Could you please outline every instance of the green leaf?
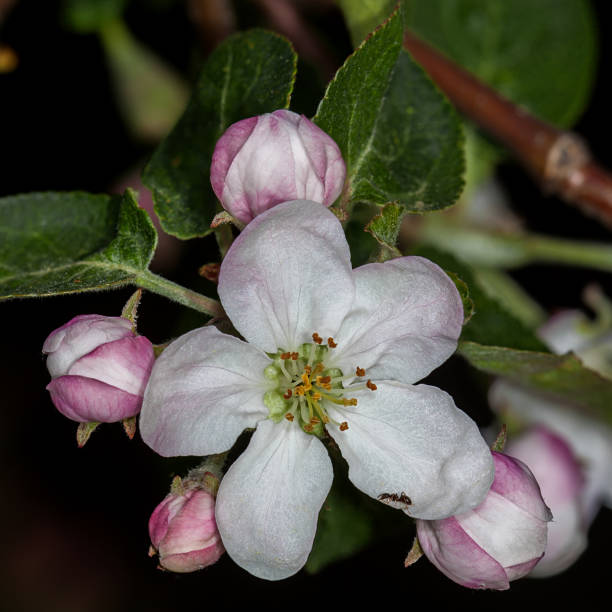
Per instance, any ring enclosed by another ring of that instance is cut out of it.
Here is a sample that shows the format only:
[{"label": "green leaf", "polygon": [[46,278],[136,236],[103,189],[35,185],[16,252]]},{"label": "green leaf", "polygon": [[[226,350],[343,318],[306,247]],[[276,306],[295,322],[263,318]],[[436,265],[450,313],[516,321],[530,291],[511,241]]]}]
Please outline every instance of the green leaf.
[{"label": "green leaf", "polygon": [[546,351],[546,347],[535,335],[531,330],[480,287],[469,265],[456,259],[452,255],[428,246],[423,246],[416,249],[416,254],[421,255],[430,259],[442,267],[453,278],[458,277],[469,287],[469,298],[473,304],[472,316],[463,329],[461,337],[462,341],[471,341],[486,345],[492,345],[524,350]]},{"label": "green leaf", "polygon": [[212,155],[217,140],[230,125],[242,119],[288,107],[296,72],[296,56],[289,42],[278,35],[260,29],[234,35],[222,43],[211,55],[199,76],[189,104],[176,126],[155,151],[143,174],[143,183],[152,190],[156,211],[166,232],[183,239],[206,235],[211,232],[210,225],[217,210],[217,201],[211,187],[209,174]]},{"label": "green leaf", "polygon": [[487,346],[474,342],[460,342],[459,351],[474,367],[490,374],[505,377],[521,385],[546,394],[562,401],[584,409],[588,415],[612,425],[612,381],[606,379],[597,373],[585,367],[574,354],[558,355],[533,351],[522,351],[500,346]]},{"label": "green leaf", "polygon": [[146,212],[139,208],[132,192],[128,190],[123,196],[94,195],[80,192],[64,193],[34,193],[0,198],[0,299],[65,294],[120,286],[131,282],[148,267],[157,243],[156,232]]},{"label": "green leaf", "polygon": [[397,247],[397,241],[402,220],[406,212],[404,208],[396,203],[389,203],[383,208],[379,214],[372,218],[365,228],[365,231],[371,234],[383,248],[387,249],[394,256],[402,255]]},{"label": "green leaf", "polygon": [[402,48],[403,31],[402,8],[365,41],[337,72],[318,108],[314,121],[338,143],[347,164],[347,186],[341,200],[341,206],[361,201],[382,205],[392,201],[404,205],[408,211],[419,212],[443,208],[452,204],[460,194],[464,167],[462,129],[454,110],[421,69]]},{"label": "green leaf", "polygon": [[509,99],[530,109],[534,114],[562,126],[572,125],[586,104],[593,82],[596,54],[596,35],[593,16],[588,2],[583,0],[411,0],[407,4],[409,25],[416,33],[483,80]]},{"label": "green leaf", "polygon": [[389,17],[398,0],[338,0],[338,4],[343,12],[350,33],[353,46],[357,47],[365,37],[379,25]]},{"label": "green leaf", "polygon": [[370,542],[373,536],[372,517],[359,498],[358,492],[333,486],[320,512],[317,530],[313,546],[306,565],[306,570],[311,573],[316,573],[332,562],[347,558],[361,550]]}]

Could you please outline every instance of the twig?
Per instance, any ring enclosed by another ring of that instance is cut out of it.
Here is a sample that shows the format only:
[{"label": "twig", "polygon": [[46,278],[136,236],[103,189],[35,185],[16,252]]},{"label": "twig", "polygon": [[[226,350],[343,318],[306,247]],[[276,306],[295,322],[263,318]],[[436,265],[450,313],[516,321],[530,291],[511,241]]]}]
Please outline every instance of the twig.
[{"label": "twig", "polygon": [[579,205],[585,213],[596,217],[612,228],[612,176],[592,160],[588,149],[579,137],[572,133],[561,131],[549,124],[536,118],[525,110],[507,100],[465,70],[407,31],[404,35],[404,46],[423,67],[459,110],[508,147],[543,186],[545,191],[557,194],[568,202]]}]

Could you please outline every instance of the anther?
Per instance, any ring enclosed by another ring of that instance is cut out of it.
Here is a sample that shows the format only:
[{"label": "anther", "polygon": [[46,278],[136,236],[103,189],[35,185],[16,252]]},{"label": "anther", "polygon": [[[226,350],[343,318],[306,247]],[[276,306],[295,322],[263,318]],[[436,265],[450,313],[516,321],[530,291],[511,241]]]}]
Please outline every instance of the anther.
[{"label": "anther", "polygon": [[302,385],[300,385],[295,388],[295,392],[297,396],[304,396],[305,389],[304,388]]},{"label": "anther", "polygon": [[369,380],[368,380],[366,384],[367,387],[373,391],[374,391],[377,389],[377,385],[371,382],[373,381]]},{"label": "anther", "polygon": [[305,424],[303,427],[304,431],[309,433],[313,431],[313,426],[310,424]]},{"label": "anther", "polygon": [[316,392],[315,391],[312,395],[313,400],[317,401],[321,400],[322,397],[320,393]]},{"label": "anther", "polygon": [[287,391],[284,395],[283,393],[283,398],[287,400],[292,397],[292,391],[291,389],[287,389]]},{"label": "anther", "polygon": [[290,354],[291,359],[295,361],[299,358],[299,353],[295,352],[294,352]]},{"label": "anther", "polygon": [[361,377],[365,376],[366,371],[362,368],[358,367],[356,369],[356,376]]},{"label": "anther", "polygon": [[310,365],[306,365],[304,368],[304,371],[309,377],[312,372],[312,369]]},{"label": "anther", "polygon": [[330,348],[334,348],[337,347],[337,343],[335,342],[334,341],[332,337],[330,337],[327,339],[327,343]]},{"label": "anther", "polygon": [[290,352],[280,353],[280,359],[285,360],[289,359],[291,358],[291,354]]},{"label": "anther", "polygon": [[317,334],[319,333],[314,332],[312,335],[313,342],[317,343],[315,344],[321,344],[322,342],[322,338]]},{"label": "anther", "polygon": [[345,421],[341,423],[339,427],[340,431],[346,431],[349,427],[347,422]]},{"label": "anther", "polygon": [[284,415],[287,420],[291,422],[293,422],[294,418],[294,415],[291,413],[289,412]]},{"label": "anther", "polygon": [[345,406],[356,406],[358,402],[356,398],[342,398],[342,404]]},{"label": "anther", "polygon": [[318,425],[321,421],[316,417],[313,416],[310,420],[310,424],[314,426]]}]

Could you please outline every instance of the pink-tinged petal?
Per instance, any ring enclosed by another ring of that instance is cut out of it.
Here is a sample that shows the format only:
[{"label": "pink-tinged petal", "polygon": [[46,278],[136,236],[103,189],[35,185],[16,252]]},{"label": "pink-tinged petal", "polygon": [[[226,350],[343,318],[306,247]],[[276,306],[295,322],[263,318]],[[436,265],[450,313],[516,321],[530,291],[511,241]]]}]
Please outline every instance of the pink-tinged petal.
[{"label": "pink-tinged petal", "polygon": [[584,486],[585,481],[582,468],[567,442],[562,438],[543,426],[535,426],[515,438],[510,438],[504,450],[505,454],[515,457],[527,465],[536,479],[543,497],[557,518],[554,507],[578,498]]},{"label": "pink-tinged petal", "polygon": [[532,572],[533,577],[533,569],[542,561],[543,555],[529,561],[505,568],[508,579],[511,581],[521,578]]},{"label": "pink-tinged petal", "polygon": [[337,336],[338,348],[334,350],[333,363],[346,374],[354,372],[357,366],[366,369],[368,378],[391,379],[411,384],[423,378],[442,363],[455,351],[463,320],[462,302],[454,283],[437,265],[422,257],[404,257],[381,263],[369,264],[353,270],[356,286],[354,303]]},{"label": "pink-tinged petal", "polygon": [[149,532],[153,546],[157,549],[161,566],[168,570],[176,572],[192,572],[216,562],[224,551],[214,517],[215,499],[208,491],[200,489],[186,491],[183,495],[169,494],[155,510],[149,521]]},{"label": "pink-tinged petal", "polygon": [[56,408],[67,417],[78,422],[102,422],[113,423],[134,416],[139,413],[142,403],[142,397],[122,390],[97,380],[80,376],[65,375],[52,380],[47,387]]},{"label": "pink-tinged petal", "polygon": [[586,485],[583,494],[586,521],[590,522],[599,509],[602,499],[612,507],[612,471],[609,467],[612,463],[612,430],[600,422],[596,422],[580,414],[570,406],[563,405],[562,400],[558,400],[524,389],[517,385],[503,380],[498,380],[491,387],[489,393],[489,402],[494,411],[501,414],[508,413],[528,423],[542,424],[566,440],[585,471]]},{"label": "pink-tinged petal", "polygon": [[211,185],[217,197],[221,200],[225,182],[225,178],[234,159],[250,136],[256,126],[258,119],[257,117],[251,117],[235,123],[225,132],[217,142],[213,154],[211,164]]},{"label": "pink-tinged petal", "polygon": [[226,210],[245,224],[261,213],[282,202],[301,199],[315,201],[328,206],[339,196],[343,186],[346,170],[339,148],[329,136],[305,117],[287,110],[280,110],[245,120],[231,125],[218,142],[214,151],[211,167],[211,181],[214,190]]},{"label": "pink-tinged petal", "polygon": [[545,522],[550,521],[552,517],[550,510],[543,501],[538,483],[529,468],[520,460],[497,452],[492,452],[495,464],[495,478],[490,491],[495,492],[506,500],[511,502],[523,511]]},{"label": "pink-tinged petal", "polygon": [[[465,532],[504,567],[509,567],[528,562],[539,558],[545,549],[547,536],[546,521],[541,520],[513,503],[492,489],[485,499],[477,508],[455,517]],[[501,465],[496,460],[496,469]],[[496,474],[496,481],[501,477]],[[541,498],[538,491],[536,497]]]},{"label": "pink-tinged petal", "polygon": [[246,450],[229,469],[221,482],[217,498],[216,517],[223,542],[230,557],[239,565],[257,577],[272,580],[279,580],[295,574],[305,564],[314,539],[319,511],[330,489],[333,476],[331,462],[323,445],[318,438],[306,434],[296,425],[285,420],[278,424],[266,420],[259,425]]},{"label": "pink-tinged petal", "polygon": [[551,505],[553,516],[552,522],[548,523],[548,535],[546,549],[544,555],[529,576],[533,577],[546,577],[555,575],[563,571],[573,564],[584,551],[588,545],[587,529],[580,504],[570,502],[559,506]]},{"label": "pink-tinged petal", "polygon": [[477,589],[488,589],[505,590],[509,588],[509,582],[503,567],[489,555],[468,536],[453,517],[438,521],[417,521],[417,532],[420,544],[427,557],[438,569],[452,580],[465,587]]},{"label": "pink-tinged petal", "polygon": [[[353,394],[349,389],[345,395],[357,398],[358,405],[335,409],[328,406],[330,417],[338,422],[347,421],[348,429],[343,431],[328,424],[327,429],[337,443],[349,466],[349,478],[357,487],[370,496],[402,509],[409,515],[417,518],[436,519],[463,512],[479,504],[487,493],[493,479],[493,463],[490,452],[475,423],[455,406],[451,396],[437,388],[425,385],[412,386],[388,381],[376,383],[377,391],[364,390]],[[411,503],[394,503],[393,495],[400,499],[403,494]]]},{"label": "pink-tinged petal", "polygon": [[155,359],[153,348],[151,342],[143,336],[133,337],[131,336],[101,345],[75,362],[68,371],[68,375],[73,375],[94,378],[132,394],[142,396],[149,378]]},{"label": "pink-tinged petal", "polygon": [[307,201],[296,201],[281,204],[260,215],[246,227],[230,248],[221,266],[218,291],[224,307],[233,324],[246,340],[265,352],[275,352],[279,349],[296,350],[303,342],[311,342],[313,332],[319,333],[321,337],[335,336],[353,300],[354,290],[348,245],[338,219],[321,204]]},{"label": "pink-tinged petal", "polygon": [[131,322],[121,317],[109,317],[93,314],[95,315],[81,315],[76,317],[50,334],[43,344],[43,352],[48,354],[47,361],[47,368],[53,378],[66,374],[71,366],[76,360],[90,352],[100,345],[133,335]]},{"label": "pink-tinged petal", "polygon": [[169,345],[155,363],[145,393],[140,422],[141,436],[146,443],[162,456],[197,455],[201,456],[227,451],[245,428],[254,427],[259,420],[267,416],[268,411],[263,402],[263,395],[269,386],[262,373],[270,361],[266,355],[237,338],[222,333],[213,327],[204,327],[189,332]]}]

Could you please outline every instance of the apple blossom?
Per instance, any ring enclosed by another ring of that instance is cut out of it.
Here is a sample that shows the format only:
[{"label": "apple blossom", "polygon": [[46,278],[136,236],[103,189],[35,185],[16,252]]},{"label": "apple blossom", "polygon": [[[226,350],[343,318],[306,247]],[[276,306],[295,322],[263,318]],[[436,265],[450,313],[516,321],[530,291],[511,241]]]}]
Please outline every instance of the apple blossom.
[{"label": "apple blossom", "polygon": [[115,422],[132,417],[140,411],[144,390],[155,359],[152,345],[148,339],[133,332],[131,320],[121,317],[112,317],[93,314],[77,316],[50,334],[44,342],[43,352],[47,354],[47,367],[53,379],[47,387],[57,409],[68,418],[78,422]]},{"label": "apple blossom", "polygon": [[237,122],[230,126],[216,144],[211,163],[211,183],[214,191],[225,209],[238,220],[245,224],[264,211],[282,202],[301,199],[319,202],[327,206],[331,205],[340,195],[345,179],[346,169],[340,150],[332,138],[302,115],[283,109]]},{"label": "apple blossom", "polygon": [[529,575],[533,577],[544,577],[557,574],[571,565],[585,549],[587,544],[587,525],[584,519],[581,495],[584,487],[584,477],[581,467],[568,444],[561,438],[543,426],[535,426],[516,438],[510,440],[505,449],[507,453],[527,464],[537,480],[545,502],[552,511],[554,519],[548,526],[548,541],[545,555]]},{"label": "apple blossom", "polygon": [[246,450],[229,468],[220,484],[215,514],[225,548],[232,559],[254,575],[273,580],[293,575],[304,565],[314,540],[318,514],[332,483],[332,464],[319,437],[332,436],[349,465],[349,479],[363,492],[417,517],[436,519],[469,510],[481,502],[493,481],[492,457],[474,422],[455,406],[451,396],[432,386],[415,384],[454,352],[463,321],[462,304],[455,285],[438,266],[421,257],[404,257],[351,270],[348,245],[338,219],[320,203],[299,201],[282,203],[256,217],[233,243],[221,266],[218,292],[228,317],[245,340],[224,334],[211,326],[193,330],[170,344],[155,364],[145,395],[140,423],[142,439],[161,455],[209,455],[228,450],[245,428],[256,428]]},{"label": "apple blossom", "polygon": [[528,468],[519,460],[497,452],[492,452],[495,465],[495,478],[489,492],[483,502],[472,510],[446,519],[433,521],[417,520],[417,533],[422,550],[431,562],[450,579],[466,587],[504,590],[509,588],[509,582],[524,576],[532,570],[544,553],[547,540],[547,523],[553,517],[543,500],[536,480]]},{"label": "apple blossom", "polygon": [[[161,567],[170,571],[184,573],[198,570],[213,564],[220,558],[224,551],[215,520],[215,500],[214,491],[204,486],[190,486],[187,478],[185,487],[179,486],[172,489],[183,489],[171,491],[156,508],[150,518],[148,527],[153,548],[151,552],[159,554],[159,562]],[[212,474],[206,473],[208,479],[218,481]]]}]

